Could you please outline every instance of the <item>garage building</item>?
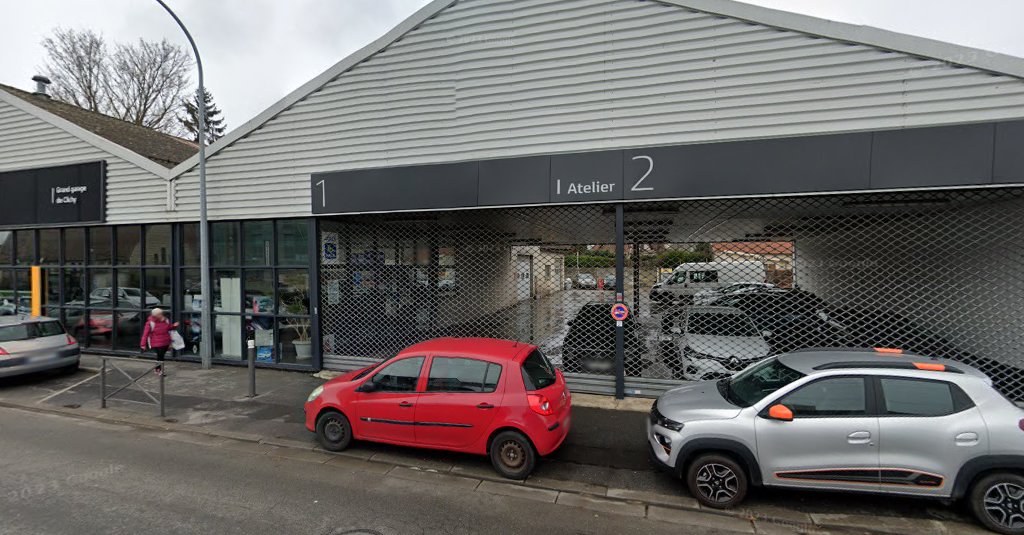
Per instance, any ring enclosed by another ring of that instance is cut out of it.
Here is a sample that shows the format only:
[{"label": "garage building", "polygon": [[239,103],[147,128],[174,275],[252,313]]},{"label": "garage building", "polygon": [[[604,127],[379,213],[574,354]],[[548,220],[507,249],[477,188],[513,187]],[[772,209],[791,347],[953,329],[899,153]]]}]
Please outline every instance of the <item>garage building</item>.
[{"label": "garage building", "polygon": [[[348,369],[395,354],[404,345],[435,336],[503,336],[537,344],[568,373],[574,389],[623,395],[653,395],[681,381],[721,377],[775,352],[822,345],[895,347],[980,365],[1008,395],[1024,399],[1024,60],[872,28],[851,26],[724,0],[435,0],[377,41],[335,65],[208,148],[216,360],[240,362],[245,338],[255,338],[262,365],[296,369]],[[174,318],[190,321],[203,303],[197,301],[197,157],[165,167],[127,146],[102,143],[52,118],[53,114],[0,87],[0,178],[66,164],[102,163],[103,205],[98,219],[5,221],[10,250],[0,260],[16,295],[24,264],[48,261],[55,281],[85,270],[83,295],[133,287],[135,270],[145,300],[149,269],[166,270]],[[89,297],[79,303],[60,293],[48,309],[93,318],[112,310],[111,344],[99,338],[99,349],[118,350],[123,325],[115,309],[98,310]],[[89,255],[78,265],[68,246],[81,235],[87,250],[97,240],[113,240],[112,263],[95,265]],[[150,229],[168,229],[167,257],[152,258]],[[760,283],[759,290],[730,295],[708,293],[727,284]],[[120,268],[122,237],[145,254]],[[609,314],[612,302],[626,302],[632,314],[619,326]],[[39,256],[55,236],[64,253],[56,261]],[[39,150],[59,137],[66,143],[57,150]],[[90,278],[93,271],[111,270],[107,279]],[[20,248],[31,240],[39,255]]]}]

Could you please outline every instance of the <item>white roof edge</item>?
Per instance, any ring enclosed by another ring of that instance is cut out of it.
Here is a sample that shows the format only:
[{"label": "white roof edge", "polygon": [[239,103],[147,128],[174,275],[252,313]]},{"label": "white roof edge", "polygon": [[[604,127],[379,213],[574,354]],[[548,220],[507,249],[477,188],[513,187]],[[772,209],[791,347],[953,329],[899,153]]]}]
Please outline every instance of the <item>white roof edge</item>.
[{"label": "white roof edge", "polygon": [[716,15],[720,15],[784,29],[835,39],[928,58],[953,65],[965,66],[1024,79],[1024,58],[874,27],[847,23],[764,7],[733,0],[656,0],[663,3]]},{"label": "white roof edge", "polygon": [[133,151],[85,129],[78,125],[30,103],[19,97],[0,89],[0,100],[63,130],[87,143],[113,155],[132,163],[164,180],[169,180],[172,176],[169,169]]},{"label": "white roof edge", "polygon": [[[230,132],[206,148],[206,157],[208,158],[259,128],[271,119],[296,103],[319,89],[346,71],[382,50],[441,11],[458,0],[433,0],[381,37],[346,57],[319,75],[290,93],[250,120]],[[170,171],[170,177],[175,178],[198,165],[199,158],[197,154],[174,167]]]},{"label": "white roof edge", "polygon": [[[846,23],[748,4],[734,0],[653,0],[665,4],[798,32],[855,43],[908,54],[1024,79],[1024,58],[994,52],[872,27]],[[351,68],[374,55],[458,0],[433,0],[381,37],[345,58],[287,95],[256,116],[207,147],[206,154],[208,158],[259,128],[274,117],[322,87]],[[198,165],[198,154],[170,169],[169,177],[173,179]]]}]

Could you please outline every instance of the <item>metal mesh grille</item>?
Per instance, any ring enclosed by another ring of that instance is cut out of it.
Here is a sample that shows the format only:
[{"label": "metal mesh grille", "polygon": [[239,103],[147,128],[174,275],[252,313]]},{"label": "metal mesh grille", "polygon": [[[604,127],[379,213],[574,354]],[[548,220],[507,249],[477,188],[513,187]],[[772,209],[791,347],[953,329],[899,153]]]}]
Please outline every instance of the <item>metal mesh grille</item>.
[{"label": "metal mesh grille", "polygon": [[[1003,393],[1024,400],[1024,269],[1024,191],[988,190],[632,203],[624,209],[624,300],[632,310],[625,324],[625,379],[644,395],[676,382],[726,376],[766,356],[810,346],[890,347],[968,362],[989,373]],[[609,310],[615,295],[615,210],[613,205],[572,206],[357,216],[322,221],[321,316],[327,366],[340,366],[353,360],[386,358],[411,343],[438,336],[492,336],[534,342],[576,379],[613,377],[615,323]]]}]

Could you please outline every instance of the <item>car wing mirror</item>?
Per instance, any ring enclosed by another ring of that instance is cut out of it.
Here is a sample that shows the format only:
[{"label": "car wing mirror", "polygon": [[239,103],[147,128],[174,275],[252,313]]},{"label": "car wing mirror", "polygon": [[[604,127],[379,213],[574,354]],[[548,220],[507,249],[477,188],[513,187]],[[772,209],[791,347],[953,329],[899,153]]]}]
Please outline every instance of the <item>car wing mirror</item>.
[{"label": "car wing mirror", "polygon": [[772,406],[768,409],[767,418],[782,421],[793,421],[793,413],[791,409],[782,404],[777,404]]},{"label": "car wing mirror", "polygon": [[357,391],[364,393],[369,393],[373,392],[377,390],[377,386],[372,380],[368,380],[358,387]]}]

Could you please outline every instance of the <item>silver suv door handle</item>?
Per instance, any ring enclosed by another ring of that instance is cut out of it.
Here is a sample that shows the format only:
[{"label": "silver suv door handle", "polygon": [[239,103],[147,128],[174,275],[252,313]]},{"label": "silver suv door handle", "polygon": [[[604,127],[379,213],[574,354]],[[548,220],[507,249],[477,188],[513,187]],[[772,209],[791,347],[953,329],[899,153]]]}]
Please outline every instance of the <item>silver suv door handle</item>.
[{"label": "silver suv door handle", "polygon": [[869,444],[871,437],[871,433],[867,431],[859,431],[848,434],[848,442],[851,444]]},{"label": "silver suv door handle", "polygon": [[955,440],[955,444],[958,446],[972,446],[977,445],[979,441],[979,437],[977,433],[971,432],[964,432],[956,435]]}]

